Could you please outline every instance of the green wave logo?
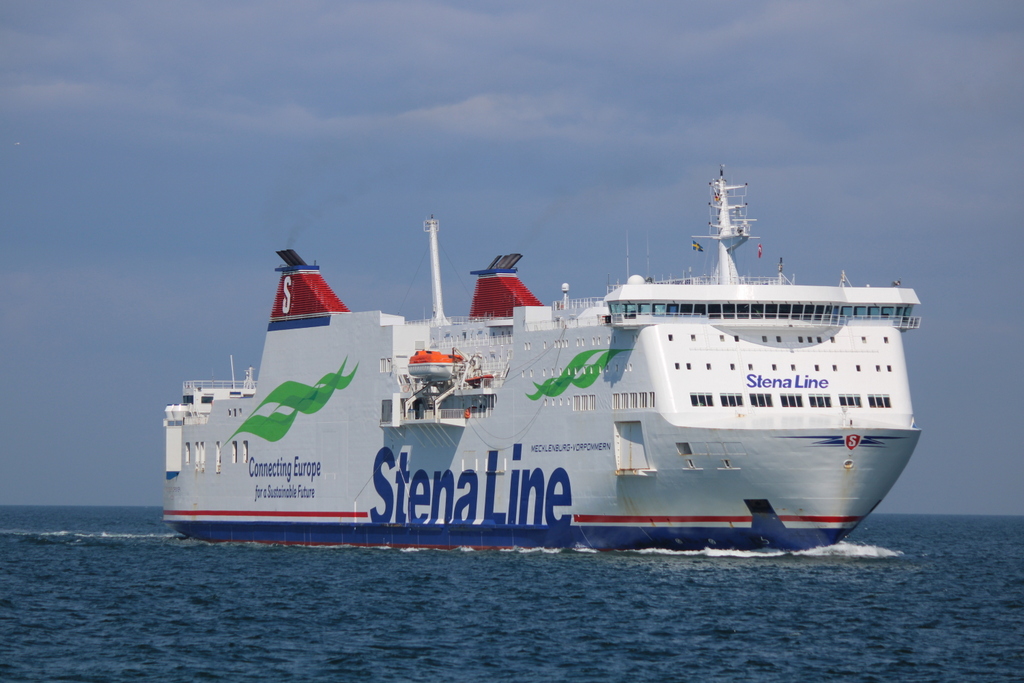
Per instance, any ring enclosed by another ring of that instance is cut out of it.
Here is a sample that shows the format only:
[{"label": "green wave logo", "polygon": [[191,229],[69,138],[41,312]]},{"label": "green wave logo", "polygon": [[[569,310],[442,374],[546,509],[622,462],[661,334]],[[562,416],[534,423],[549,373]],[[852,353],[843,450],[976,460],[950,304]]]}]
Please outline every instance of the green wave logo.
[{"label": "green wave logo", "polygon": [[[329,401],[335,390],[345,389],[351,382],[358,368],[358,363],[348,376],[344,374],[347,357],[337,372],[324,375],[315,386],[309,386],[295,381],[286,381],[274,389],[235,432],[232,437],[243,432],[251,433],[271,442],[276,442],[285,436],[300,412],[309,415],[317,412]],[[266,406],[272,406],[271,412],[264,414],[257,414]]]},{"label": "green wave logo", "polygon": [[537,400],[543,396],[556,397],[560,395],[571,385],[581,388],[586,388],[590,386],[596,381],[612,358],[627,349],[616,349],[602,350],[598,349],[581,353],[575,356],[565,368],[558,377],[553,377],[540,384],[534,383],[537,389],[535,394],[527,394],[528,399]]}]

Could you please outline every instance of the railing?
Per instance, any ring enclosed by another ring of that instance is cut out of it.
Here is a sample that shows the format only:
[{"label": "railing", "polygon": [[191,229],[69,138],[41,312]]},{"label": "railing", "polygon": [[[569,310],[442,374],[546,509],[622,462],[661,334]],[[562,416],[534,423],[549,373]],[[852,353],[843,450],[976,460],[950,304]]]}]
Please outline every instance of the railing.
[{"label": "railing", "polygon": [[459,349],[464,349],[468,348],[509,345],[513,343],[514,339],[512,335],[487,335],[478,337],[470,337],[463,339],[453,336],[448,338],[436,339],[432,340],[432,343],[439,348],[446,349],[453,346]]},{"label": "railing", "polygon": [[568,301],[560,300],[554,301],[551,306],[553,310],[583,310],[594,307],[605,307],[605,302],[604,298],[598,297],[591,297],[589,298],[569,299]]},{"label": "railing", "polygon": [[[445,316],[449,324],[466,324],[472,322],[482,321],[487,319],[481,318],[471,318],[467,316]],[[421,320],[406,320],[404,324],[411,325],[438,326],[433,319],[425,319]]]},{"label": "railing", "polygon": [[527,322],[524,328],[528,331],[543,331],[567,328],[571,329],[597,326],[605,324],[606,314],[601,314],[582,318],[577,318],[559,319],[548,321]]},{"label": "railing", "polygon": [[247,381],[217,380],[192,380],[183,382],[183,389],[186,391],[197,389],[228,389],[240,391],[249,390],[255,390],[256,385],[255,381],[247,385]]},{"label": "railing", "polygon": [[[675,285],[719,285],[718,276],[701,276],[688,276],[688,277],[646,281],[642,284]],[[736,282],[727,284],[750,285],[794,285],[795,281],[788,278],[784,275],[775,275],[777,276],[765,277],[739,276]],[[616,283],[607,285],[607,291],[609,294],[627,283]]]}]

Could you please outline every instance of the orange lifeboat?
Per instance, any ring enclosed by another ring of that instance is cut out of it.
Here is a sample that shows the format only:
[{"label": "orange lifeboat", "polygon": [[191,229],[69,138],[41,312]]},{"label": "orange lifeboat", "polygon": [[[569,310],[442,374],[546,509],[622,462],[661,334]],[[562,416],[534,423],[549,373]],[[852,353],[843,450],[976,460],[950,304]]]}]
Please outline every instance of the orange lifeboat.
[{"label": "orange lifeboat", "polygon": [[409,359],[409,376],[429,381],[442,381],[450,379],[453,373],[455,363],[463,360],[458,354],[447,355],[437,351],[427,350],[419,350]]}]

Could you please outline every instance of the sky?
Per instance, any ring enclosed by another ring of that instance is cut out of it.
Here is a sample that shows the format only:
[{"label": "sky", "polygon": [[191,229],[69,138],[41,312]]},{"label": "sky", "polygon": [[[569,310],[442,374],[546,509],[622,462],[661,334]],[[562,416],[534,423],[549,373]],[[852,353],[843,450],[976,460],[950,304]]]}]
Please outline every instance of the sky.
[{"label": "sky", "polygon": [[798,284],[838,284],[842,271],[854,285],[886,286],[897,279],[918,292],[922,325],[904,337],[920,440],[916,454],[878,512],[1024,515],[1024,430],[1018,431],[1024,304],[1016,282],[1024,254],[1019,201],[1024,174],[1024,5],[1019,2],[406,2],[49,2],[0,0],[0,236],[5,263],[0,270],[0,504],[160,505],[164,465],[163,408],[179,400],[182,380],[229,378],[258,363],[277,281],[278,249],[294,248],[322,273],[349,308],[429,318],[431,306],[425,218],[438,217],[447,314],[467,315],[475,271],[500,254],[520,252],[519,275],[543,302],[555,301],[566,281],[573,297],[603,296],[606,285],[636,273],[658,277],[708,271],[714,264],[690,249],[690,236],[707,232],[708,184],[724,163],[728,180],[750,185],[747,199],[765,257],[749,246],[736,260],[744,275],[774,275],[779,258]]}]

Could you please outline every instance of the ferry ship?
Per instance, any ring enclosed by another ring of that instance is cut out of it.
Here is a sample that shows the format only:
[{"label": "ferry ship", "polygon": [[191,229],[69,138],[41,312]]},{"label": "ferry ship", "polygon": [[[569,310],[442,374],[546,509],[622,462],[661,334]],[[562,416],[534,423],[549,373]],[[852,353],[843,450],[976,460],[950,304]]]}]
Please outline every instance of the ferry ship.
[{"label": "ferry ship", "polygon": [[167,406],[164,521],[185,536],[212,541],[449,548],[726,549],[804,549],[837,543],[880,503],[904,469],[918,441],[903,350],[903,332],[920,327],[915,291],[899,286],[853,287],[843,275],[838,286],[799,286],[782,274],[766,278],[740,276],[732,254],[752,238],[743,185],[729,185],[722,172],[710,185],[712,220],[707,234],[694,237],[693,249],[717,244],[717,266],[712,275],[659,281],[634,275],[596,299],[562,299],[544,305],[518,277],[519,254],[502,254],[478,271],[468,317],[448,317],[444,311],[438,254],[438,220],[425,221],[432,266],[433,316],[419,322],[379,311],[351,312],[319,272],[290,249],[284,249],[257,382],[251,367],[244,381],[187,381],[181,402]]}]

